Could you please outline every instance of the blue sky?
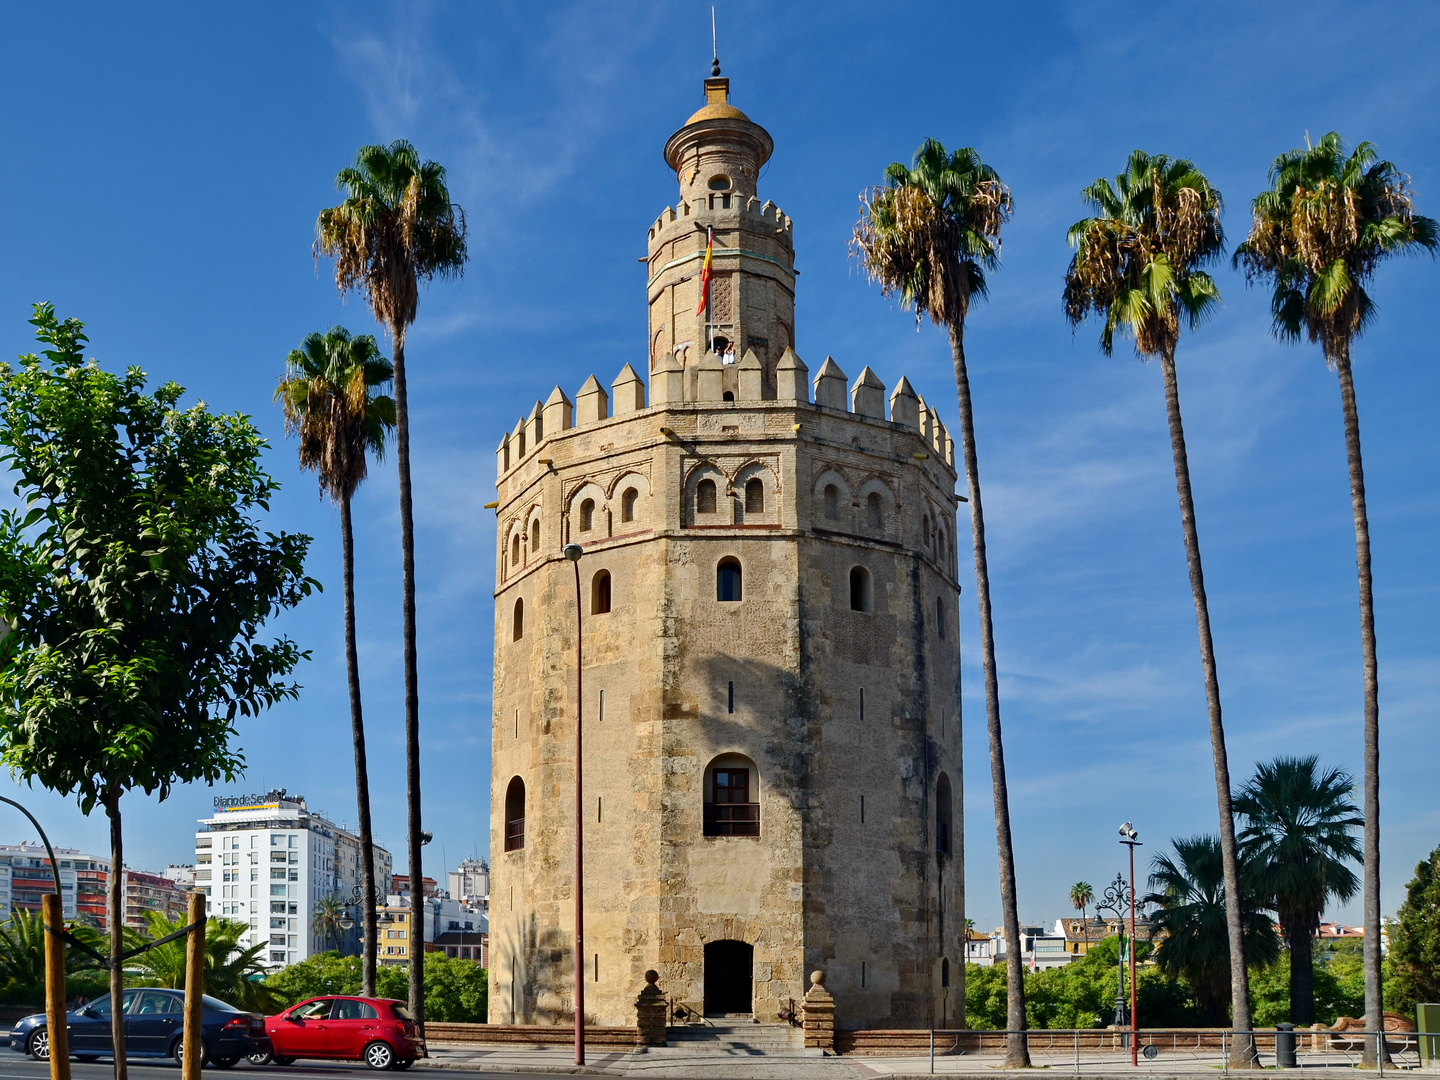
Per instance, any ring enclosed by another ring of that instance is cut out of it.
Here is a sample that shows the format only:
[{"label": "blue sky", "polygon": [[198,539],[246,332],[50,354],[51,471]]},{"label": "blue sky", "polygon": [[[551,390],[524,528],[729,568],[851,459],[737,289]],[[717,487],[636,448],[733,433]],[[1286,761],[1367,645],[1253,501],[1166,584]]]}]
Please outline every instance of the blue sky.
[{"label": "blue sky", "polygon": [[[309,253],[314,220],[358,145],[404,136],[444,165],[473,230],[465,278],[426,290],[409,346],[414,436],[426,825],[437,833],[427,870],[486,848],[493,548],[493,449],[502,432],[557,382],[568,392],[646,358],[642,256],[647,223],[676,196],[660,147],[698,104],[710,57],[708,3],[33,6],[11,9],[1,44],[0,355],[29,349],[28,305],[44,298],[88,323],[95,357],[110,368],[136,363],[222,410],[252,413],[272,438],[271,470],[286,483],[270,523],[316,536],[311,569],[328,589],[278,624],[312,650],[303,696],[241,726],[249,791],[283,785],[339,819],[354,821],[340,622],[337,516],[297,468],[271,395],[286,352],[316,328],[374,329],[362,303],[343,304]],[[889,386],[905,373],[955,427],[945,337],[883,300],[846,255],[859,190],[928,137],[977,148],[1013,188],[1017,205],[989,302],[973,312],[968,339],[989,540],[1022,918],[1058,917],[1076,879],[1101,887],[1122,865],[1115,827],[1129,817],[1149,844],[1216,828],[1204,704],[1158,368],[1098,353],[1094,326],[1069,331],[1058,302],[1079,189],[1136,149],[1193,158],[1225,195],[1232,242],[1274,155],[1328,130],[1371,141],[1412,176],[1421,211],[1440,216],[1439,8],[1422,2],[1367,7],[1344,3],[783,4],[739,1],[719,4],[720,54],[736,102],[773,134],[777,148],[760,188],[796,220],[798,349],[813,369],[829,353],[852,376],[869,363]],[[1266,300],[1226,267],[1217,272],[1225,307],[1179,350],[1181,388],[1235,780],[1273,754],[1318,752],[1326,763],[1359,770],[1361,683],[1353,545],[1337,385],[1314,346],[1280,345],[1269,336]],[[1355,350],[1374,549],[1382,705],[1384,910],[1394,911],[1414,864],[1440,842],[1439,614],[1436,263],[1412,258],[1384,266],[1373,285],[1381,317]],[[404,857],[397,526],[393,463],[384,463],[357,497],[361,645],[378,838]],[[968,912],[983,927],[1000,917],[972,588],[964,591]],[[193,825],[217,792],[191,787],[161,805],[136,794],[126,801],[130,861],[144,868],[187,857]],[[56,842],[104,850],[106,826],[57,796],[26,792]],[[0,839],[29,835],[15,814]]]}]

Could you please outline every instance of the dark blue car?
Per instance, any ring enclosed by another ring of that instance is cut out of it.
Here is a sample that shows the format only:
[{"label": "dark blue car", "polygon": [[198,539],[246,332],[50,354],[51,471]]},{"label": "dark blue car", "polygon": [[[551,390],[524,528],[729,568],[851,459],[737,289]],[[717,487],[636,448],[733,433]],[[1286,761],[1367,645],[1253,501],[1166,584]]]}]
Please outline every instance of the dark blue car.
[{"label": "dark blue car", "polygon": [[[182,1053],[184,991],[169,989],[136,988],[123,991],[127,1055],[172,1056],[179,1063]],[[270,1049],[262,1015],[241,1011],[226,1003],[207,995],[202,998],[202,1062],[222,1068],[233,1067],[241,1058]],[[107,994],[67,1014],[70,1054],[82,1061],[113,1054],[111,1031],[111,997]],[[41,1060],[49,1060],[50,1049],[46,1015],[41,1012],[21,1019],[10,1032],[10,1048]]]}]

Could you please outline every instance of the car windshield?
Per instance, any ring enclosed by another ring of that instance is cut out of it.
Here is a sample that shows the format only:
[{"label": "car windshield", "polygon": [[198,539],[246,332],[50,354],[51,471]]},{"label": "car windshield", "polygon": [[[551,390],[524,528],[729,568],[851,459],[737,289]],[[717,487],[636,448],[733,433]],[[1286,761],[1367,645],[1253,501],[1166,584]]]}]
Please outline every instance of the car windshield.
[{"label": "car windshield", "polygon": [[202,995],[202,1002],[204,1007],[214,1010],[233,1012],[238,1012],[243,1011],[230,1004],[209,995]]},{"label": "car windshield", "polygon": [[[107,994],[96,999],[83,1009],[97,1016],[109,1016],[111,1011],[111,996]],[[122,1000],[122,1009],[128,1013],[138,994],[138,990],[128,990],[123,993]]]}]

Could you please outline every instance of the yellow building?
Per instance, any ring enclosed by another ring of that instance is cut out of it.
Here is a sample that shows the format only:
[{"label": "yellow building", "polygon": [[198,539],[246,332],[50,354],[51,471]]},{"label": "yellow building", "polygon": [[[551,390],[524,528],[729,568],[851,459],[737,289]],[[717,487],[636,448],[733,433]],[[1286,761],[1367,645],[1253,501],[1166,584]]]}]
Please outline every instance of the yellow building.
[{"label": "yellow building", "polygon": [[379,936],[377,952],[377,963],[396,966],[408,964],[410,956],[410,947],[412,924],[408,907],[386,905],[377,908],[379,926],[377,931]]}]

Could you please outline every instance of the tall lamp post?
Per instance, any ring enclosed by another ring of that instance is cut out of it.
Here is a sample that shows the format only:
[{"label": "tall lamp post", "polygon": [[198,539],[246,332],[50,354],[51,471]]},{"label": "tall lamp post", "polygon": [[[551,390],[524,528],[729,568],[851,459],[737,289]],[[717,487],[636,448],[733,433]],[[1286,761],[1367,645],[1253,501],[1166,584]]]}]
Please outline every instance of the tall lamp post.
[{"label": "tall lamp post", "polygon": [[583,703],[582,596],[578,563],[584,552],[579,544],[568,543],[562,550],[563,557],[572,563],[574,571],[577,633],[576,646],[577,674],[575,788],[576,799],[575,870],[575,1002],[574,1035],[575,1065],[585,1066],[583,919],[583,790],[582,759]]},{"label": "tall lamp post", "polygon": [[1121,843],[1129,848],[1130,934],[1131,1032],[1131,1052],[1132,1066],[1138,1066],[1138,1020],[1136,976],[1136,912],[1134,886],[1134,848],[1142,845],[1138,838],[1138,833],[1129,821],[1120,826]]}]

